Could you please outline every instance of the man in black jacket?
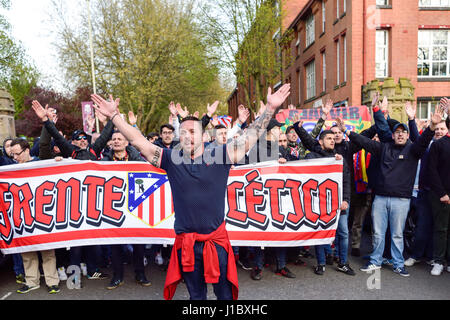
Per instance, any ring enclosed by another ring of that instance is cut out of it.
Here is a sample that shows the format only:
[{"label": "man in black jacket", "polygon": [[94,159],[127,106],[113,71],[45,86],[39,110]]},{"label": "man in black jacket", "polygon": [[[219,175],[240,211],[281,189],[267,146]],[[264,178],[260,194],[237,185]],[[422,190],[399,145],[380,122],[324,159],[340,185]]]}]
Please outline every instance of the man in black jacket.
[{"label": "man in black jacket", "polygon": [[[145,161],[134,147],[130,145],[122,133],[115,131],[112,136],[112,140],[111,151],[105,154],[102,161],[139,161],[143,162]],[[112,245],[111,248],[112,253],[111,257],[113,270],[113,276],[110,283],[106,288],[110,290],[114,289],[123,284],[124,270],[122,258],[123,256],[123,245]],[[135,273],[135,279],[137,283],[143,286],[149,286],[152,284],[146,279],[144,268],[144,258],[145,244],[133,244],[133,262]]]},{"label": "man in black jacket", "polygon": [[87,133],[81,130],[76,130],[72,136],[72,143],[65,139],[59,132],[52,121],[49,120],[47,113],[48,105],[45,110],[38,101],[33,101],[32,106],[36,114],[43,123],[48,132],[54,139],[56,144],[61,151],[62,157],[67,158],[71,158],[79,160],[90,160],[95,161],[100,159],[102,152],[110,138],[113,132],[114,126],[111,121],[108,121],[100,136],[93,145],[90,145]]},{"label": "man in black jacket", "polygon": [[391,234],[391,253],[393,260],[393,271],[402,276],[410,276],[404,267],[403,248],[403,233],[406,219],[408,214],[418,162],[426,150],[434,134],[435,125],[441,121],[443,112],[440,108],[436,108],[436,113],[432,116],[430,126],[413,144],[409,139],[409,131],[407,125],[400,123],[394,126],[392,136],[393,142],[381,143],[370,139],[346,129],[341,121],[340,130],[345,132],[352,142],[358,144],[372,154],[379,157],[379,181],[374,190],[375,197],[372,208],[373,232],[373,249],[368,264],[359,270],[367,272],[381,268],[383,254],[385,242],[385,234],[389,223]]},{"label": "man in black jacket", "polygon": [[[434,265],[431,274],[436,276],[441,274],[444,267],[445,262],[447,262],[447,271],[450,272],[450,135],[448,134],[432,144],[429,153],[427,171],[429,175],[429,184],[432,190],[428,193],[432,209],[434,226],[433,229],[433,255]],[[450,128],[450,117],[447,117],[446,122],[447,128]],[[450,106],[450,100],[447,100],[449,103]]]},{"label": "man in black jacket", "polygon": [[175,132],[175,128],[170,124],[165,124],[160,127],[160,137],[153,143],[156,145],[162,148],[167,148],[171,149],[179,143],[179,141],[178,140],[174,140]]},{"label": "man in black jacket", "polygon": [[[100,136],[93,145],[90,145],[87,134],[81,130],[76,130],[72,136],[72,144],[68,141],[60,134],[55,125],[49,118],[48,104],[44,109],[38,101],[33,101],[32,106],[37,116],[44,124],[45,128],[54,139],[56,145],[60,148],[62,157],[67,158],[72,158],[78,160],[90,160],[95,161],[100,160],[102,150],[104,149],[112,134],[114,127],[111,121],[108,121]],[[94,280],[107,278],[108,275],[99,271],[97,267],[98,246],[87,246],[83,247],[71,247],[70,256],[70,264],[80,266],[81,263],[82,251],[86,251],[85,255],[87,268],[87,278]],[[99,114],[101,121],[107,119]]]},{"label": "man in black jacket", "polygon": [[[339,250],[338,251],[339,260],[337,270],[349,275],[355,275],[355,273],[349,265],[347,260],[348,254],[348,239],[349,235],[348,230],[348,211],[351,195],[351,176],[348,164],[344,158],[343,163],[343,200],[340,209],[341,211],[336,232],[336,236],[335,241],[338,245]],[[334,157],[338,154],[335,148],[335,134],[330,130],[326,130],[321,133],[318,141],[312,138],[303,127],[300,127],[298,122],[294,124],[294,126],[304,146],[311,152],[306,155],[306,159],[329,157]],[[325,257],[326,245],[322,245],[315,247],[318,264],[315,268],[315,273],[319,275],[323,274],[325,270]]]}]

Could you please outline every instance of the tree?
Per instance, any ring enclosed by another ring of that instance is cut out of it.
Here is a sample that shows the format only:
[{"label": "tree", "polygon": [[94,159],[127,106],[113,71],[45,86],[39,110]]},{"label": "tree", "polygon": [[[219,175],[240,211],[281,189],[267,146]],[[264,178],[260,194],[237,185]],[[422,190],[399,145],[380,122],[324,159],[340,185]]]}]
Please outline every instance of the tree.
[{"label": "tree", "polygon": [[272,85],[279,78],[282,65],[280,44],[281,40],[281,21],[282,13],[278,1],[270,0],[251,0],[247,1],[233,0],[209,0],[202,8],[202,19],[206,32],[211,38],[211,42],[215,43],[215,49],[220,60],[222,67],[235,75],[237,84],[244,88],[248,106],[256,112],[259,107],[259,101],[264,101],[268,86]]},{"label": "tree", "polygon": [[82,101],[91,101],[90,97],[92,90],[88,87],[77,88],[75,92],[72,96],[68,96],[50,89],[38,87],[34,87],[24,99],[24,104],[26,108],[18,117],[16,121],[16,130],[18,135],[23,135],[29,137],[39,137],[41,133],[42,123],[30,106],[33,100],[39,101],[43,106],[48,105],[56,109],[58,114],[57,128],[70,137],[73,131],[83,128],[81,105]]},{"label": "tree", "polygon": [[[145,133],[154,130],[160,126],[161,122],[167,122],[169,114],[167,106],[172,100],[186,105],[191,112],[195,110],[204,110],[208,102],[217,100],[217,90],[221,88],[218,77],[219,68],[212,57],[208,56],[208,42],[202,37],[201,26],[196,22],[192,1],[136,0],[93,0],[91,9],[92,17],[96,78],[99,94],[111,94],[121,98],[121,112],[127,114],[131,109],[138,117],[138,127]],[[92,81],[89,48],[87,14],[80,19],[85,22],[75,26],[69,26],[70,18],[66,16],[62,5],[55,2],[58,35],[57,50],[68,83],[83,86]]]},{"label": "tree", "polygon": [[[16,118],[24,109],[24,97],[29,93],[31,88],[35,86],[39,78],[39,73],[30,61],[30,58],[26,55],[21,43],[14,40],[10,34],[11,26],[4,16],[0,15],[0,86],[6,89],[12,96],[14,98],[16,111]],[[9,9],[10,7],[10,0],[0,0],[0,8]]]}]

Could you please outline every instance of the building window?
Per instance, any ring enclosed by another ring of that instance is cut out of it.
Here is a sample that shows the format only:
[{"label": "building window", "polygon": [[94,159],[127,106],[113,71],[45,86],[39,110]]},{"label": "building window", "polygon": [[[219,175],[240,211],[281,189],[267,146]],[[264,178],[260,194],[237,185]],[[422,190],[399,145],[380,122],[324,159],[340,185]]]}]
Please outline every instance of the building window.
[{"label": "building window", "polygon": [[375,74],[376,78],[384,78],[388,77],[388,69],[389,51],[388,30],[376,30],[376,62],[375,60],[376,67]]},{"label": "building window", "polygon": [[313,98],[316,94],[315,77],[315,60],[314,60],[307,64],[305,69],[306,71],[306,98],[309,99]]},{"label": "building window", "polygon": [[423,120],[427,120],[430,119],[432,113],[434,113],[436,107],[439,103],[439,100],[435,101],[418,101],[417,106],[416,115],[417,119]]},{"label": "building window", "polygon": [[315,22],[314,15],[312,14],[307,18],[306,23],[306,47],[307,47],[312,44],[315,40]]},{"label": "building window", "polygon": [[299,56],[300,54],[300,37],[301,35],[300,30],[297,30],[297,40],[295,45],[296,47],[296,56]]},{"label": "building window", "polygon": [[345,35],[343,37],[343,44],[344,46],[343,51],[344,49],[343,57],[344,61],[343,65],[344,71],[344,82],[348,81],[347,80],[347,39]]},{"label": "building window", "polygon": [[376,5],[379,6],[388,6],[389,4],[389,0],[376,0]]},{"label": "building window", "polygon": [[298,104],[301,104],[301,98],[302,88],[301,73],[299,69],[297,72],[298,89]]},{"label": "building window", "polygon": [[346,4],[347,0],[343,0],[343,13],[346,13]]},{"label": "building window", "polygon": [[450,31],[446,30],[419,30],[418,37],[418,77],[450,77]]},{"label": "building window", "polygon": [[339,85],[340,83],[340,45],[339,38],[336,42],[336,85]]},{"label": "building window", "polygon": [[323,0],[322,1],[322,33],[326,32],[325,31],[326,15],[325,1]]},{"label": "building window", "polygon": [[326,54],[324,50],[322,53],[322,92],[326,92]]},{"label": "building window", "polygon": [[435,8],[442,7],[450,7],[450,0],[419,0],[419,7],[437,7]]},{"label": "building window", "polygon": [[338,20],[340,15],[339,14],[340,10],[339,5],[340,0],[336,0],[336,17]]}]

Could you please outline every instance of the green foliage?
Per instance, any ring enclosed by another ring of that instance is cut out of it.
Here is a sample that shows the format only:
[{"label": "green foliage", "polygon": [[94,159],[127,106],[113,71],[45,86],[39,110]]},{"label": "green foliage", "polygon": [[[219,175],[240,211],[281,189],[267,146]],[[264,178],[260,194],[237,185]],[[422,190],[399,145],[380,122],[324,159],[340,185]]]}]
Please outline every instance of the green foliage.
[{"label": "green foliage", "polygon": [[[202,8],[203,17],[202,21],[212,42],[216,45],[215,49],[223,68],[234,74],[236,81],[245,91],[248,106],[255,112],[259,107],[259,100],[264,101],[267,88],[279,79],[282,63],[280,46],[281,38],[281,19],[282,13],[277,1],[271,0],[251,0],[247,1],[233,0],[208,0]],[[252,102],[250,96],[254,98]]]},{"label": "green foliage", "polygon": [[[4,16],[0,16],[0,86],[6,89],[11,94],[14,99],[16,110],[16,118],[24,109],[24,97],[29,93],[31,88],[35,86],[39,78],[39,73],[30,61],[30,58],[26,55],[21,43],[14,40],[10,33],[10,25]],[[10,5],[10,0],[0,0],[0,8],[9,9]]]},{"label": "green foliage", "polygon": [[[196,24],[192,1],[136,0],[92,0],[91,7],[96,82],[99,94],[111,94],[121,98],[121,112],[126,113],[131,110],[138,116],[138,125],[142,132],[147,133],[158,128],[162,122],[167,122],[169,114],[167,107],[172,100],[187,106],[192,113],[196,110],[206,113],[206,105],[218,99],[217,90],[220,86],[218,75],[219,70],[214,60],[207,53],[208,44],[202,36],[201,26]],[[92,82],[91,67],[89,51],[89,29],[87,12],[82,18],[83,24],[71,27],[68,22],[71,17],[66,17],[62,9],[56,7],[59,21],[57,26],[58,38],[57,49],[67,82],[77,87]]]}]

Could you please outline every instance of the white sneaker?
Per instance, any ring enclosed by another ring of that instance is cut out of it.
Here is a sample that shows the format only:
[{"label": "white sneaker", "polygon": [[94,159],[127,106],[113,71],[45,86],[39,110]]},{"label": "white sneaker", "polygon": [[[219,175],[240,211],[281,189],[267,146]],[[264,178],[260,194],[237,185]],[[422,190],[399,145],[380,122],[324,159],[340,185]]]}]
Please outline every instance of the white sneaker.
[{"label": "white sneaker", "polygon": [[58,274],[60,281],[66,281],[67,279],[67,275],[65,271],[65,267],[61,267],[59,268],[58,269]]},{"label": "white sneaker", "polygon": [[404,263],[405,266],[410,267],[412,266],[420,260],[417,260],[413,258],[412,259],[411,257],[407,259]]},{"label": "white sneaker", "polygon": [[450,265],[449,266],[448,265],[446,269],[448,273],[449,271],[450,273]]},{"label": "white sneaker", "polygon": [[444,268],[445,267],[441,264],[436,263],[433,265],[433,269],[431,271],[431,275],[437,276],[441,275],[442,272]]}]

